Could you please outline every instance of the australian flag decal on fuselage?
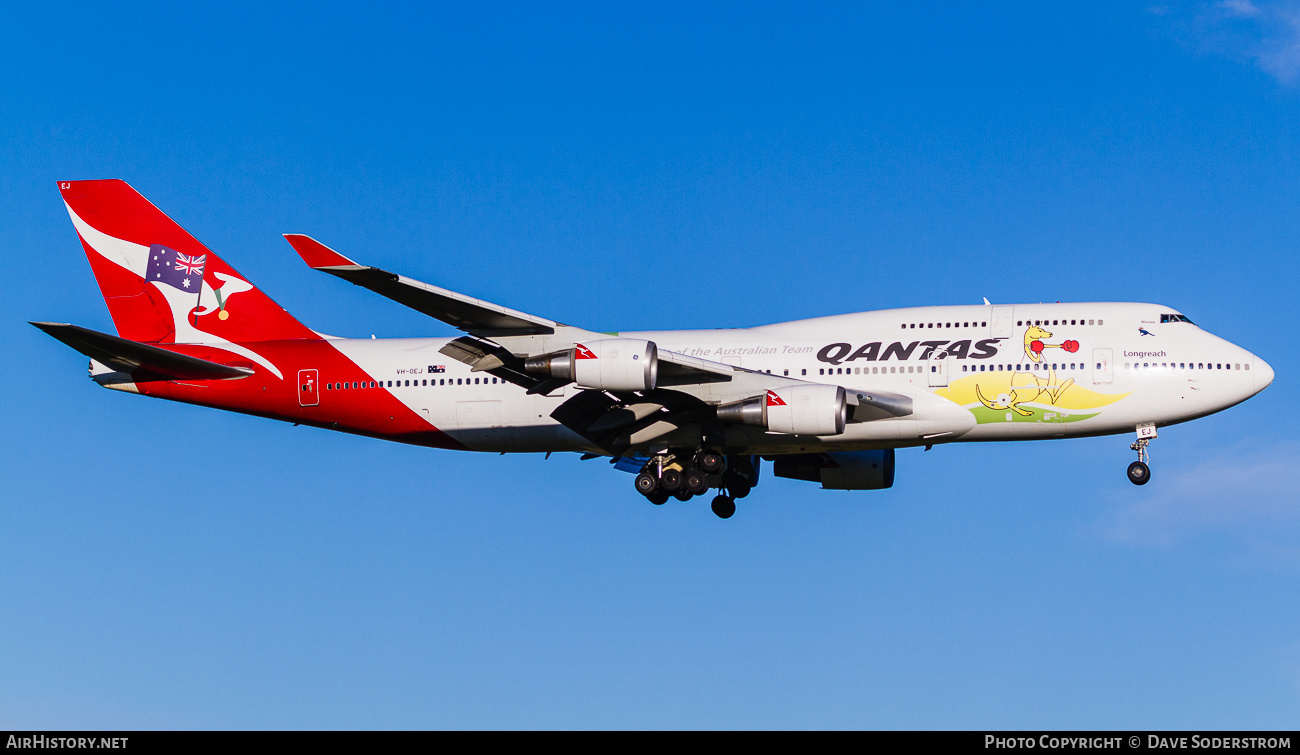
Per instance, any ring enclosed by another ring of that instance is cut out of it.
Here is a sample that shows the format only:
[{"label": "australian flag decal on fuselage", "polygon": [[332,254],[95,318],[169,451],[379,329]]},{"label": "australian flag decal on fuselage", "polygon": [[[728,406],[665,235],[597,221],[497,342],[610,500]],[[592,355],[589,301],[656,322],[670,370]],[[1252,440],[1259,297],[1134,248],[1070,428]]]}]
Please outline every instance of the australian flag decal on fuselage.
[{"label": "australian flag decal on fuselage", "polygon": [[187,255],[159,244],[151,244],[149,252],[150,256],[147,277],[150,282],[166,284],[186,292],[198,293],[202,284],[204,268],[207,254]]}]

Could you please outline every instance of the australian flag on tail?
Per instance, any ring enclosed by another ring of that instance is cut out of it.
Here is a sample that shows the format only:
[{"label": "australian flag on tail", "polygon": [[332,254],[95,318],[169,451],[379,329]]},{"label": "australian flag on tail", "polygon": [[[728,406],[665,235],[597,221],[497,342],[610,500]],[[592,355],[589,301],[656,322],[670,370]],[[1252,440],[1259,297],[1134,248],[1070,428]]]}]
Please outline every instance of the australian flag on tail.
[{"label": "australian flag on tail", "polygon": [[190,256],[159,244],[151,244],[149,252],[149,260],[147,280],[172,286],[182,291],[198,293],[202,284],[204,268],[206,261],[206,253]]}]

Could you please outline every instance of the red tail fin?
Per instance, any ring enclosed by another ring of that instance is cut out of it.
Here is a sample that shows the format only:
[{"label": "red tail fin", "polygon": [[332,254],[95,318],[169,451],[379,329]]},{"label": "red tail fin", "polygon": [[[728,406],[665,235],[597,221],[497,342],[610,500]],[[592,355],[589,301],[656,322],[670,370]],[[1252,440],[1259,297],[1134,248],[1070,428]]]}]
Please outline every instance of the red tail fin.
[{"label": "red tail fin", "polygon": [[59,182],[59,187],[120,336],[128,339],[147,342],[204,343],[319,338],[122,180]]}]

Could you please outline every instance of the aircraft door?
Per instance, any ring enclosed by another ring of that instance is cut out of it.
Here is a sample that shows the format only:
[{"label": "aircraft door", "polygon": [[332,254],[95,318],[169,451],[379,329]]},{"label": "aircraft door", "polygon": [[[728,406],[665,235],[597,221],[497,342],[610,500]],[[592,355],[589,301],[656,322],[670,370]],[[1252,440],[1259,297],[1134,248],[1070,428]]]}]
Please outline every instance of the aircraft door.
[{"label": "aircraft door", "polygon": [[940,358],[936,358],[927,360],[926,365],[928,376],[928,383],[929,387],[944,387],[948,385],[948,364],[950,360],[944,355],[940,353]]},{"label": "aircraft door", "polygon": [[306,407],[319,405],[319,379],[318,370],[314,369],[308,370],[300,370],[298,374],[299,396],[300,406]]},{"label": "aircraft door", "polygon": [[474,450],[506,451],[512,449],[512,440],[511,431],[505,421],[504,402],[499,400],[481,400],[477,401],[458,401],[455,408],[458,440]]},{"label": "aircraft door", "polygon": [[1014,334],[1014,306],[992,306],[990,337],[997,338],[1011,338]]},{"label": "aircraft door", "polygon": [[1113,379],[1112,349],[1106,348],[1093,349],[1094,376],[1093,381],[1098,384],[1111,383]]}]

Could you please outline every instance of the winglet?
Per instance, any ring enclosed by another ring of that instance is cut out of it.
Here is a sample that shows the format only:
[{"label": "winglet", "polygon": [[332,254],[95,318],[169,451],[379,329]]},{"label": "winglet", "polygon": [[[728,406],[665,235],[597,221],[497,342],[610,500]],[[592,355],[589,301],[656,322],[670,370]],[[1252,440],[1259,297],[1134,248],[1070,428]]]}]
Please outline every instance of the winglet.
[{"label": "winglet", "polygon": [[318,241],[304,234],[284,234],[284,237],[300,256],[306,264],[314,269],[349,267],[359,268],[364,267],[333,250]]}]

